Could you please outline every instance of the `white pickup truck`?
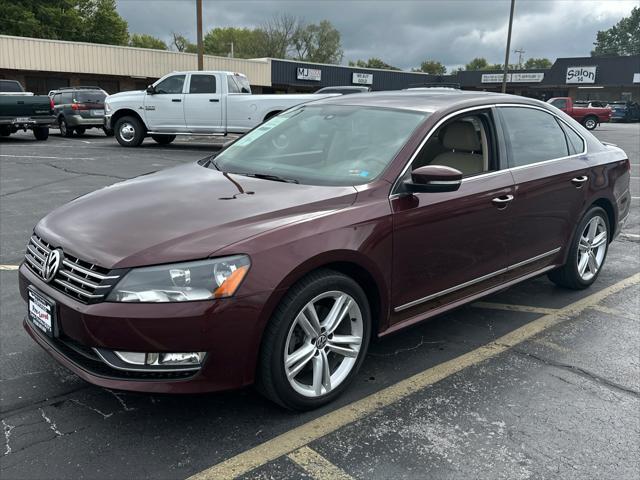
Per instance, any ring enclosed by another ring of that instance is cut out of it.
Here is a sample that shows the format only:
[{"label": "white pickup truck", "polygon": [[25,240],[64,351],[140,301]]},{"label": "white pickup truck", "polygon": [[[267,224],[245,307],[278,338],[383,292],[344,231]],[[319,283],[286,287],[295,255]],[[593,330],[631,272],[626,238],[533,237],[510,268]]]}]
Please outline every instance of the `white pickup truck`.
[{"label": "white pickup truck", "polygon": [[221,71],[188,71],[169,73],[143,91],[123,92],[108,96],[105,100],[105,129],[114,131],[115,137],[122,146],[139,146],[147,135],[160,144],[170,144],[178,135],[224,135],[228,133],[242,134],[282,111],[299,104],[331,96],[310,94],[288,95],[252,95],[248,79],[244,74]]}]

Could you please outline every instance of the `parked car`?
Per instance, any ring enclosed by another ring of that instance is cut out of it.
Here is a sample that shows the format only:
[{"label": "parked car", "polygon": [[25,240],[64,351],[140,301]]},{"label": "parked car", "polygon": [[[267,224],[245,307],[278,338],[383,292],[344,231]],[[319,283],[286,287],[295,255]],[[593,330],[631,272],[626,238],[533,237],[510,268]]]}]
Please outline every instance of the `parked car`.
[{"label": "parked car", "polygon": [[372,88],[365,86],[333,86],[331,87],[325,87],[320,89],[315,92],[317,94],[338,94],[345,95],[349,94],[370,92]]},{"label": "parked car", "polygon": [[598,124],[609,122],[611,117],[611,109],[607,107],[584,106],[579,106],[579,104],[574,104],[574,101],[569,97],[556,97],[548,100],[548,103],[561,110],[580,123],[589,130],[595,129]]},{"label": "parked car", "polygon": [[50,92],[54,106],[54,111],[61,134],[66,137],[71,137],[75,133],[78,135],[83,135],[87,129],[96,128],[102,129],[108,137],[114,133],[104,127],[104,101],[108,94],[99,87],[83,86],[65,87]]},{"label": "parked car", "polygon": [[51,100],[47,96],[35,95],[30,92],[26,92],[19,82],[12,80],[0,80],[0,136],[6,137],[20,130],[31,130],[37,140],[46,140],[49,135],[49,126],[56,120],[52,113],[53,107]]},{"label": "parked car", "polygon": [[179,135],[224,135],[228,133],[244,133],[268,119],[291,107],[304,102],[325,98],[325,95],[304,94],[300,95],[252,95],[248,79],[244,74],[221,71],[189,71],[170,73],[143,91],[123,92],[108,97],[105,102],[105,128],[114,130],[117,141],[123,146],[132,147],[140,145],[148,135],[159,144],[169,144]]},{"label": "parked car", "polygon": [[640,121],[640,106],[637,102],[623,101],[618,102],[613,102],[609,105],[612,111],[611,122],[635,122]]},{"label": "parked car", "polygon": [[602,143],[562,112],[540,101],[512,95],[453,91],[386,92],[334,97],[295,107],[262,124],[218,153],[202,160],[118,183],[83,196],[51,212],[36,225],[19,272],[20,295],[29,303],[25,329],[55,359],[87,381],[107,388],[164,393],[219,391],[257,383],[260,392],[279,404],[292,409],[311,409],[332,401],[347,388],[364,360],[370,339],[387,335],[542,273],[564,288],[583,289],[594,283],[602,270],[610,242],[617,236],[630,211],[630,164],[624,150]]}]

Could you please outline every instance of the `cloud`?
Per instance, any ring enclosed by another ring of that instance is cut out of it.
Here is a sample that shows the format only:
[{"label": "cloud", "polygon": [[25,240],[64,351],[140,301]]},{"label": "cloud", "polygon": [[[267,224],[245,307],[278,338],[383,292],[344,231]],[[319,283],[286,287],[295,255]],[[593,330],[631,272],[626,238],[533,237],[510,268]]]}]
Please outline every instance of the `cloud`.
[{"label": "cloud", "polygon": [[[333,0],[213,1],[203,0],[204,31],[223,26],[256,27],[275,15],[289,13],[313,24],[327,18],[341,32],[345,61],[378,57],[390,64],[407,69],[418,65],[425,59],[436,59],[451,67],[465,64],[474,57],[486,57],[490,63],[503,63],[510,1],[504,0],[413,0]],[[556,57],[589,56],[597,31],[608,28],[630,13],[637,2],[633,0],[517,0],[513,28],[512,49],[524,48],[525,58],[546,57],[553,61]],[[180,32],[195,41],[195,0],[190,0],[117,0],[118,11],[128,21],[130,32],[148,33],[169,41],[172,32]]]}]

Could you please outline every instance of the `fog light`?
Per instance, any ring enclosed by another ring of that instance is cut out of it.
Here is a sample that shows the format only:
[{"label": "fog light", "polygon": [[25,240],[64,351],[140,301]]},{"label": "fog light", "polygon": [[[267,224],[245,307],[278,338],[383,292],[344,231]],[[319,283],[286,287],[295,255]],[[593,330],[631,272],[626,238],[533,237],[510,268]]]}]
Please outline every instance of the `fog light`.
[{"label": "fog light", "polygon": [[118,358],[126,363],[134,365],[160,366],[181,365],[200,365],[205,357],[206,352],[163,353],[153,352],[149,353],[135,352],[129,352],[115,351],[114,353]]}]

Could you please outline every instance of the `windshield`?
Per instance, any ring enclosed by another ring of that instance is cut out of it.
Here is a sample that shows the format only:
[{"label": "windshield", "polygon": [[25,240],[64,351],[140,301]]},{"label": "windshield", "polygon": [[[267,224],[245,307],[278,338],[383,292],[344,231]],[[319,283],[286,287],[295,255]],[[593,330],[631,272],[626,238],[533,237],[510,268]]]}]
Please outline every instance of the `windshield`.
[{"label": "windshield", "polygon": [[316,105],[302,107],[278,115],[236,141],[215,158],[215,167],[226,172],[269,177],[298,182],[303,184],[340,186],[365,184],[373,180],[383,171],[408,139],[417,126],[427,117],[428,113],[340,105]]}]

